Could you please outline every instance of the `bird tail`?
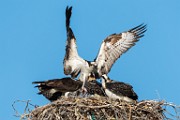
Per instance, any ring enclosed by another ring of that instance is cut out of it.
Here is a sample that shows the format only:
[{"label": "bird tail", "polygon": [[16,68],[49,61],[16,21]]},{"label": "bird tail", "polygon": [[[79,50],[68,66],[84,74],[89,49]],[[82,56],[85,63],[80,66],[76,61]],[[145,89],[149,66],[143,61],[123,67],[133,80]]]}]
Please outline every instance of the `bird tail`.
[{"label": "bird tail", "polygon": [[46,84],[46,82],[44,81],[35,81],[31,83],[34,84],[38,84],[34,87],[36,88],[40,89],[39,90],[38,94],[43,94],[50,89]]},{"label": "bird tail", "polygon": [[34,87],[43,87],[41,86],[45,85],[45,81],[35,81],[31,83],[34,84],[38,84]]},{"label": "bird tail", "polygon": [[36,81],[32,82],[32,84],[37,84],[46,83],[43,81]]}]

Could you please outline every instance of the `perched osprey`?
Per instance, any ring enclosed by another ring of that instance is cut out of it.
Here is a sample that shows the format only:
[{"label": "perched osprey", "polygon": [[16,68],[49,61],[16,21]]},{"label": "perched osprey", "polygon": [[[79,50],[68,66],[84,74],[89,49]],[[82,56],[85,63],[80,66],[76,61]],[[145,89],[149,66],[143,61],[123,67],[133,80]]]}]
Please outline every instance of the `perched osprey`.
[{"label": "perched osprey", "polygon": [[138,99],[138,98],[137,94],[133,91],[133,87],[130,85],[126,83],[122,82],[118,82],[111,80],[106,76],[102,75],[102,85],[106,94],[109,98],[114,99],[124,100],[124,101],[132,103]]},{"label": "perched osprey", "polygon": [[89,82],[85,85],[85,87],[87,90],[87,92],[83,95],[80,90],[81,87],[83,83],[81,81],[72,79],[68,77],[60,79],[54,79],[46,81],[36,81],[32,83],[34,84],[38,84],[37,86],[40,92],[37,94],[41,94],[47,98],[48,100],[53,101],[57,100],[57,99],[61,98],[61,96],[69,97],[90,96],[97,94],[97,95],[101,96],[105,96],[104,91],[102,89],[102,85],[99,83],[95,81]]},{"label": "perched osprey", "polygon": [[84,85],[85,87],[85,84],[89,78],[90,77],[95,77],[93,78],[98,79],[103,75],[107,75],[110,71],[112,66],[118,58],[135,44],[139,39],[140,38],[144,36],[143,34],[146,30],[146,25],[142,24],[127,31],[117,34],[113,34],[104,39],[99,50],[99,52],[97,56],[94,61],[87,61],[80,57],[77,50],[76,39],[70,26],[70,20],[72,7],[67,7],[66,10],[66,22],[67,38],[66,53],[64,59],[64,73],[67,75],[71,75],[72,79],[73,78],[77,77],[80,73],[79,80],[83,82],[82,89],[85,90]]},{"label": "perched osprey", "polygon": [[38,87],[38,88],[40,92],[37,94],[41,94],[47,98],[48,100],[53,101],[54,101],[58,99],[62,96],[65,95],[66,92],[72,92],[77,91],[80,87],[81,89],[82,83],[83,82],[77,81],[76,81],[68,77],[66,78],[58,79],[54,79],[46,81],[36,81],[32,83],[34,84],[38,84],[38,85],[34,87]]}]

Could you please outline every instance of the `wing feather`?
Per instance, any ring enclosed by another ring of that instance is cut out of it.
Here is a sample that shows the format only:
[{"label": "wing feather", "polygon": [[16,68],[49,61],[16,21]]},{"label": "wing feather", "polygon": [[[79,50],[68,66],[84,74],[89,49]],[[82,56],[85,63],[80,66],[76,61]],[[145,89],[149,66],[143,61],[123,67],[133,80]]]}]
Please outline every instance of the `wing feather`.
[{"label": "wing feather", "polygon": [[63,63],[64,65],[64,72],[66,75],[70,75],[74,78],[77,77],[80,72],[81,68],[79,67],[83,66],[84,62],[84,60],[80,57],[79,57],[77,49],[76,40],[76,39],[70,26],[70,20],[72,12],[70,11],[72,11],[72,7],[67,7],[66,10],[66,24],[67,36],[66,51]]},{"label": "wing feather", "polygon": [[70,57],[77,56],[78,56],[77,47],[76,43],[76,39],[70,26],[70,20],[72,12],[71,13],[72,7],[69,8],[68,6],[66,9],[66,23],[67,37],[66,50],[65,59],[70,59]]},{"label": "wing feather", "polygon": [[97,67],[97,72],[99,75],[100,76],[104,74],[107,74],[110,70],[112,66],[119,57],[129,49],[133,46],[135,45],[135,44],[139,39],[140,38],[144,36],[143,34],[146,30],[146,25],[142,24],[129,30],[125,32],[123,32],[119,34],[113,34],[107,37],[102,43],[98,54],[95,60]]},{"label": "wing feather", "polygon": [[112,92],[118,95],[121,95],[126,96],[132,99],[137,100],[138,98],[137,94],[134,92],[133,87],[129,84],[122,82],[114,82],[112,83],[106,83],[106,87],[110,89],[111,91]]}]

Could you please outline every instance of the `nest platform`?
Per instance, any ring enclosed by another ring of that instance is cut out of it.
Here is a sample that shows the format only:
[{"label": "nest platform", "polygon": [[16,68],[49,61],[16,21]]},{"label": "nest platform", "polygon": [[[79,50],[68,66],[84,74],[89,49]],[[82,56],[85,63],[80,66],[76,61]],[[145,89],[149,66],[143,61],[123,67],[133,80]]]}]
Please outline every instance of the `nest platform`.
[{"label": "nest platform", "polygon": [[38,107],[33,110],[26,116],[28,120],[161,120],[164,118],[163,114],[163,110],[161,106],[163,105],[163,101],[147,100],[142,101],[135,103],[128,103],[124,101],[116,100],[112,100],[106,97],[99,97],[79,98],[66,98],[62,97],[62,98],[56,101],[51,103],[44,106]]}]

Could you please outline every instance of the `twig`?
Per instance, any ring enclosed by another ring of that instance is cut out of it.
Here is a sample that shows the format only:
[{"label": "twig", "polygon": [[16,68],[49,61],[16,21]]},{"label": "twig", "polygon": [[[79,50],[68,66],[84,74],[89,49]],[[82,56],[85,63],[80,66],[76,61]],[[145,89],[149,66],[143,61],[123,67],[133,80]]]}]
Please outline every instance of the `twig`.
[{"label": "twig", "polygon": [[88,106],[82,105],[78,105],[78,107],[85,107],[94,109],[97,108],[102,108],[111,106],[111,104],[106,104],[108,105],[95,106]]},{"label": "twig", "polygon": [[[36,105],[34,105],[30,103],[30,100],[25,100],[27,101],[23,100],[17,100],[13,102],[12,107],[15,112],[15,116],[14,114],[15,117],[20,117],[20,119],[26,119],[27,115],[32,111],[29,109],[29,105],[35,108],[38,106]],[[16,110],[15,105],[16,103],[20,103],[18,102],[26,103],[24,110],[24,112],[25,113],[21,114]],[[27,113],[27,111],[28,111],[28,112]]]}]

